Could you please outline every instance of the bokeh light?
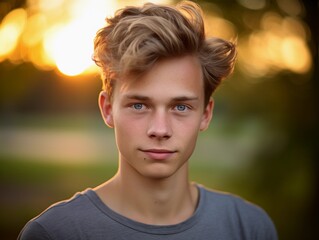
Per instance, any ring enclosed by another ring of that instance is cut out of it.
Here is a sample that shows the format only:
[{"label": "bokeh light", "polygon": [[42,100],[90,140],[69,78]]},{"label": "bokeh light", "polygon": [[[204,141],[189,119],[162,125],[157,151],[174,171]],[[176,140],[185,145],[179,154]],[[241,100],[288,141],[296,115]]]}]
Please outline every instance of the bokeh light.
[{"label": "bokeh light", "polygon": [[20,8],[14,10],[7,14],[5,18],[2,21],[2,23],[0,27],[0,60],[11,54],[15,49],[18,43],[20,37],[24,29],[26,22],[27,15],[25,10]]},{"label": "bokeh light", "polygon": [[249,35],[244,38],[240,39],[239,46],[240,50],[239,59],[239,65],[243,71],[253,77],[262,77],[267,75],[270,76],[278,72],[278,71],[287,70],[300,74],[307,73],[311,67],[311,53],[306,43],[307,39],[306,29],[305,28],[301,21],[291,17],[281,17],[278,13],[270,12],[266,12],[262,17],[260,24],[260,28],[254,31]]},{"label": "bokeh light", "polygon": [[[58,69],[63,75],[74,76],[97,71],[91,59],[93,48],[93,39],[97,30],[105,24],[104,19],[113,14],[115,10],[133,2],[128,0],[124,1],[74,0],[67,1],[61,0],[56,1],[44,0],[28,0],[25,9],[15,9],[8,13],[2,21],[0,27],[0,62],[9,59],[12,63],[31,62],[41,70]],[[224,18],[222,11],[215,5],[211,3],[204,9],[207,34],[229,39],[238,39],[240,52],[239,57],[239,67],[246,74],[253,77],[259,77],[275,74],[280,71],[287,70],[300,74],[308,72],[311,67],[311,57],[307,42],[307,30],[303,23],[297,16],[302,10],[299,2],[295,0],[290,4],[286,4],[286,0],[278,0],[278,6],[289,15],[284,17],[274,12],[266,12],[261,18],[258,28],[254,28],[250,34],[241,36],[237,32],[236,28],[232,22]],[[238,0],[239,3],[248,9],[254,10],[263,9],[267,1],[243,0]],[[244,17],[244,21],[249,28],[253,23]],[[148,1],[134,1],[134,4],[141,4]],[[152,1],[157,2],[168,3],[171,1]]]},{"label": "bokeh light", "polygon": [[[97,30],[105,24],[104,18],[112,15],[117,8],[129,4],[131,1],[72,0],[66,1],[61,0],[57,1],[45,0],[27,0],[26,9],[19,8],[8,13],[1,23],[0,30],[0,61],[8,59],[14,63],[27,62],[31,62],[41,70],[58,69],[63,75],[74,76],[95,71],[94,65],[91,59],[93,51],[93,39]],[[140,1],[141,4],[146,1]]]}]

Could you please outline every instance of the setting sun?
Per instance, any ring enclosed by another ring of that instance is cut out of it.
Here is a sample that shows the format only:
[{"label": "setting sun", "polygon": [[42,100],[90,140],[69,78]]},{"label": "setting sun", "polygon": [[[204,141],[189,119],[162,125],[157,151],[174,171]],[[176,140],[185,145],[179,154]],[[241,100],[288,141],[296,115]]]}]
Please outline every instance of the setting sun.
[{"label": "setting sun", "polygon": [[[69,76],[73,76],[81,74],[92,67],[93,63],[91,59],[93,48],[93,39],[97,30],[105,24],[104,19],[113,13],[118,6],[116,1],[83,0],[63,1],[40,1],[28,0],[26,9],[16,9],[7,14],[1,23],[0,32],[0,38],[1,42],[0,49],[0,62],[6,58],[11,59],[13,55],[19,55],[14,57],[23,59],[21,60],[33,62],[37,67],[44,69],[51,69],[56,67],[61,73]],[[20,44],[20,48],[16,47]]]},{"label": "setting sun", "polygon": [[[148,1],[124,1],[76,0],[65,1],[61,0],[54,1],[48,0],[36,1],[38,0],[27,0],[26,9],[21,8],[10,11],[2,21],[0,27],[0,61],[8,59],[14,62],[19,62],[24,61],[31,62],[36,66],[42,70],[57,69],[63,74],[69,76],[75,76],[89,72],[95,69],[93,61],[91,59],[93,51],[93,39],[98,29],[105,25],[105,18],[114,14],[114,11],[120,7],[131,4],[141,4]],[[168,2],[163,0],[154,2]]]},{"label": "setting sun", "polygon": [[70,76],[79,75],[91,67],[92,63],[91,57],[93,50],[93,39],[97,29],[103,26],[105,17],[112,14],[117,7],[115,2],[109,1],[86,1],[83,0],[79,1],[74,1],[72,6],[70,6],[70,19],[61,20],[60,25],[57,25],[46,32],[43,40],[44,48],[46,55],[54,61],[59,71],[66,75]]}]

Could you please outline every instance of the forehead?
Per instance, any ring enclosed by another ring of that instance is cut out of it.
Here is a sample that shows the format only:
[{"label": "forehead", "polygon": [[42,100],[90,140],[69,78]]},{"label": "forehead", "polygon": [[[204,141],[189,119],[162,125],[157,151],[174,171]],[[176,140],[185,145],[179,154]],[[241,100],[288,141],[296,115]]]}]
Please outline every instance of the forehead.
[{"label": "forehead", "polygon": [[127,94],[136,94],[143,95],[150,97],[174,98],[185,95],[188,95],[196,97],[200,99],[204,97],[204,86],[202,72],[198,59],[195,56],[189,55],[187,56],[179,57],[160,60],[147,72],[139,76],[128,75],[122,78],[115,84],[114,94],[114,98],[120,97]]}]

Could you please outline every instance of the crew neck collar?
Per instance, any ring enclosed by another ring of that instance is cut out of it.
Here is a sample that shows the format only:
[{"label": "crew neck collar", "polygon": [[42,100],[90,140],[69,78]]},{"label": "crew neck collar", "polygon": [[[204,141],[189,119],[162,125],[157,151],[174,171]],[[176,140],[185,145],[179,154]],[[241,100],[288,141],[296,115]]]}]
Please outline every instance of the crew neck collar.
[{"label": "crew neck collar", "polygon": [[137,231],[152,234],[161,235],[172,234],[182,232],[190,228],[195,225],[198,221],[200,215],[203,210],[203,208],[205,197],[205,192],[202,186],[196,185],[199,194],[199,198],[197,206],[195,211],[191,217],[184,221],[180,223],[171,225],[154,225],[142,223],[131,219],[124,216],[114,211],[105,204],[96,193],[93,189],[87,189],[84,193],[103,214],[120,224]]}]

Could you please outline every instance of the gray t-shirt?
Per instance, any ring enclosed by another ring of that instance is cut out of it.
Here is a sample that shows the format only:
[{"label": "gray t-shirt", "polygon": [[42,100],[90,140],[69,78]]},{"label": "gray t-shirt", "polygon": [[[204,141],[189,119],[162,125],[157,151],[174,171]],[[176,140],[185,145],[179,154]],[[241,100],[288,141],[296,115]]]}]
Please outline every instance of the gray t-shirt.
[{"label": "gray t-shirt", "polygon": [[27,223],[17,239],[25,240],[30,239],[34,240],[41,239],[61,240],[72,239],[92,239],[97,240],[101,239],[105,240],[112,239],[130,240],[167,239],[182,240],[195,239],[210,240],[208,239],[225,240],[249,239],[254,240],[273,240],[277,239],[277,234],[274,226],[271,220],[265,212],[260,208],[233,195],[209,190],[201,186],[198,186],[200,194],[198,205],[196,210],[192,217],[181,223],[174,225],[161,226],[144,224],[127,218],[115,212],[106,206],[93,190],[89,189],[77,194],[69,200],[58,203],[50,207],[41,214]]}]

